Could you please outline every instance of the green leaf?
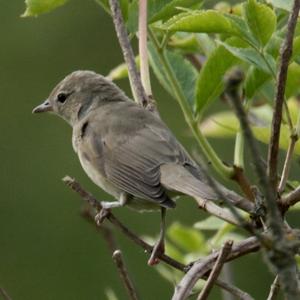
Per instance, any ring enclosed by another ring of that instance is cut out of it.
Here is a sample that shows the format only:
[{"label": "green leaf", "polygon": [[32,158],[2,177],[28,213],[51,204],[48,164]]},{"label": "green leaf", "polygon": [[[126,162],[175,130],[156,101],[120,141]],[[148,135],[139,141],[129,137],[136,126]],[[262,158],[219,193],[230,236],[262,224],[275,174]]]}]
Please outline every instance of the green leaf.
[{"label": "green leaf", "polygon": [[182,249],[188,252],[200,252],[206,249],[205,240],[204,236],[198,230],[191,228],[187,226],[184,226],[177,222],[171,225],[168,230],[167,233],[168,238],[175,244],[179,246]]},{"label": "green leaf", "polygon": [[238,131],[239,129],[239,122],[235,115],[232,111],[222,111],[224,112],[219,112],[212,115],[211,115],[202,122],[200,126],[201,132],[207,137],[221,138],[225,138],[234,137]]},{"label": "green leaf", "polygon": [[272,76],[271,75],[260,70],[253,66],[251,66],[248,70],[246,75],[245,84],[244,82],[245,90],[245,94],[247,99],[251,99],[260,89],[266,82],[272,78]]},{"label": "green leaf", "polygon": [[298,64],[294,62],[289,65],[286,86],[285,94],[287,98],[290,98],[291,96],[295,96],[299,94],[300,92],[300,65],[298,65]]},{"label": "green leaf", "polygon": [[95,0],[96,2],[97,3],[103,8],[106,13],[110,14],[110,11],[109,0]]},{"label": "green leaf", "polygon": [[49,12],[60,6],[64,5],[68,0],[25,0],[26,5],[26,9],[24,13],[20,16],[25,17],[38,16],[38,15]]},{"label": "green leaf", "polygon": [[[175,76],[187,100],[191,106],[193,106],[195,97],[195,91],[194,89],[197,77],[197,73],[195,69],[189,61],[185,59],[182,55],[174,52],[166,51],[165,53],[168,60]],[[149,51],[149,59],[154,72],[160,82],[165,89],[176,99],[174,92],[169,83],[163,67],[161,63],[157,52],[154,46],[150,43],[148,47]]]},{"label": "green leaf", "polygon": [[[127,63],[122,63],[111,70],[107,76],[109,78],[112,80],[118,80],[129,77],[128,76],[128,68],[126,64]],[[135,61],[138,68],[140,64],[140,60],[138,55],[135,59]]]},{"label": "green leaf", "polygon": [[218,11],[212,10],[198,10],[200,11],[185,12],[177,15],[170,19],[165,23],[161,25],[161,29],[173,32],[180,31],[188,32],[209,33],[223,33],[238,34],[239,32],[234,23],[222,13]]},{"label": "green leaf", "polygon": [[299,36],[295,38],[293,42],[293,49],[292,56],[292,60],[295,60],[299,65],[300,63],[300,36]]},{"label": "green leaf", "polygon": [[166,0],[153,0],[149,2],[149,23],[151,23],[155,22],[159,20],[165,20],[181,12],[182,11],[178,9],[179,7],[184,8],[189,8],[196,5],[197,3],[197,6],[201,5],[202,1],[196,0],[172,0],[174,1]]},{"label": "green leaf", "polygon": [[[256,138],[260,141],[266,144],[269,144],[271,131],[270,133],[270,127],[252,127],[252,129]],[[290,131],[288,126],[286,125],[281,125],[281,129],[279,145],[280,149],[287,150],[289,145],[290,139]],[[294,153],[295,154],[300,155],[300,144],[298,141],[295,146]]]},{"label": "green leaf", "polygon": [[[223,45],[219,45],[208,57],[199,73],[197,82],[196,87],[196,110],[199,114],[207,105],[220,96],[224,88],[224,84],[223,79],[225,72],[238,62],[238,59],[227,50]],[[232,38],[228,40],[228,43],[236,44],[236,39]]]},{"label": "green leaf", "polygon": [[108,288],[108,290],[107,288],[105,292],[107,299],[108,300],[118,300],[118,299],[115,293],[112,289]]},{"label": "green leaf", "polygon": [[259,3],[255,0],[248,0],[245,6],[244,14],[249,28],[253,34],[261,44],[261,45],[265,45],[269,40],[276,28],[276,16],[273,10],[265,4]]},{"label": "green leaf", "polygon": [[210,216],[202,221],[196,222],[194,225],[194,226],[196,229],[205,230],[217,230],[226,222],[216,217],[212,216]]},{"label": "green leaf", "polygon": [[218,42],[222,45],[230,52],[235,56],[240,59],[250,64],[255,66],[259,69],[266,73],[270,73],[271,74],[276,72],[276,63],[274,59],[270,54],[266,53],[265,52],[264,57],[255,50],[256,49],[250,48],[240,48],[231,46],[226,43],[220,41]]},{"label": "green leaf", "polygon": [[266,1],[274,6],[274,7],[282,9],[287,11],[291,11],[292,10],[293,0],[268,0]]}]

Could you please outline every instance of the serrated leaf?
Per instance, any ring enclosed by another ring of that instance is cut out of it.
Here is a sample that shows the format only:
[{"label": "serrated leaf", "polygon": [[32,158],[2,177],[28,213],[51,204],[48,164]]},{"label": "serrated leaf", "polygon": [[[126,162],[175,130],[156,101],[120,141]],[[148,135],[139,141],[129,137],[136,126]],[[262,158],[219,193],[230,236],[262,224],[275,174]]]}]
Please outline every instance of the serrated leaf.
[{"label": "serrated leaf", "polygon": [[[196,87],[196,109],[197,113],[201,113],[204,108],[215,99],[220,96],[224,88],[224,82],[223,78],[226,71],[238,62],[238,59],[227,50],[223,45],[219,45],[208,57],[199,73],[197,82]],[[228,43],[236,44],[236,39],[232,38],[228,40]]]},{"label": "serrated leaf", "polygon": [[209,33],[226,33],[237,34],[239,33],[233,22],[222,13],[218,11],[214,10],[198,10],[200,11],[187,12],[181,13],[173,17],[161,26],[161,29],[173,32],[180,31],[188,32]]},{"label": "serrated leaf", "polygon": [[259,41],[263,47],[269,40],[276,28],[276,16],[273,10],[268,6],[264,4],[259,3],[255,0],[248,0],[245,6],[244,14],[249,28],[258,41]]},{"label": "serrated leaf", "polygon": [[[185,97],[191,106],[193,107],[195,96],[195,92],[194,88],[197,77],[197,73],[195,69],[190,62],[185,59],[182,55],[172,52],[166,50],[165,54],[168,61]],[[154,72],[160,82],[165,89],[175,98],[177,98],[169,82],[164,69],[161,63],[157,52],[154,46],[150,43],[148,47],[149,51],[149,59]]]},{"label": "serrated leaf", "polygon": [[60,6],[64,5],[68,0],[25,0],[26,6],[26,8],[25,12],[20,16],[25,17],[38,16],[38,15],[49,12],[55,9]]},{"label": "serrated leaf", "polygon": [[168,238],[175,244],[179,247],[185,251],[190,252],[199,252],[204,251],[205,247],[206,249],[205,243],[205,239],[203,235],[198,230],[185,226],[181,225],[180,223],[176,222],[171,225],[168,230],[167,233]]},{"label": "serrated leaf", "polygon": [[220,227],[224,225],[225,221],[222,220],[216,217],[212,216],[209,217],[201,221],[195,223],[194,226],[196,229],[205,230],[216,230],[220,229]]},{"label": "serrated leaf", "polygon": [[273,77],[269,74],[260,70],[253,66],[251,66],[248,70],[246,75],[245,84],[244,82],[245,90],[245,94],[247,99],[251,99],[260,89],[266,82],[272,78]]},{"label": "serrated leaf", "polygon": [[266,73],[270,73],[271,74],[276,72],[276,63],[273,57],[267,53],[264,54],[265,60],[255,49],[251,48],[242,48],[234,47],[220,41],[219,43],[221,44],[230,52],[235,56],[240,59],[246,62],[250,63],[250,65],[254,65],[259,69]]},{"label": "serrated leaf", "polygon": [[274,6],[274,7],[282,9],[287,11],[291,11],[292,10],[293,0],[268,0],[266,1]]}]

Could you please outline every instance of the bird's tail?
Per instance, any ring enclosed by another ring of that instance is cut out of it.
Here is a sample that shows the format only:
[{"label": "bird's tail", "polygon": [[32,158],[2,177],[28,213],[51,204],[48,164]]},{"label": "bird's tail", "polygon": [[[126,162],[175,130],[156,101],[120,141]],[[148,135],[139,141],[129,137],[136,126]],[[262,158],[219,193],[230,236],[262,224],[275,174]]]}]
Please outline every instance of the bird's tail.
[{"label": "bird's tail", "polygon": [[[226,188],[220,184],[216,182],[215,183],[220,193],[216,193],[216,191],[207,183],[202,181],[197,178],[191,173],[184,166],[176,164],[166,164],[161,166],[161,183],[165,188],[169,190],[174,191],[188,195],[195,198],[200,198],[206,200],[221,201],[226,202],[226,200],[230,202],[235,206],[248,211],[251,210],[251,202],[247,201],[236,193]],[[220,194],[227,199],[221,199]]]}]

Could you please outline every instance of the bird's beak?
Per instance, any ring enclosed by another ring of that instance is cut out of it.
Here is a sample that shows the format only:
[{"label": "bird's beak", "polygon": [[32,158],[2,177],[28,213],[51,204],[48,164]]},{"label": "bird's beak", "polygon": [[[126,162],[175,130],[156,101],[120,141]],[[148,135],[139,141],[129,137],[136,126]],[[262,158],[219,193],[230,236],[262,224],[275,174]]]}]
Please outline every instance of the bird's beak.
[{"label": "bird's beak", "polygon": [[33,109],[32,113],[37,113],[46,112],[53,111],[53,108],[50,103],[48,99],[45,101],[44,102]]}]

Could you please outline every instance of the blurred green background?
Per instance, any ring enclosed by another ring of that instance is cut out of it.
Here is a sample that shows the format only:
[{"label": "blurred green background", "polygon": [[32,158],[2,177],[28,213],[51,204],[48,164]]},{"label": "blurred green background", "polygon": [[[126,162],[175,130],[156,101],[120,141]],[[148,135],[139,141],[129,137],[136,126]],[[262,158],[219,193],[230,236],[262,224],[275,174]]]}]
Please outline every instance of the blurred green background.
[{"label": "blurred green background", "polygon": [[[75,177],[100,199],[109,199],[107,195],[89,181],[81,168],[71,145],[71,128],[63,121],[51,115],[32,115],[31,110],[45,98],[57,82],[70,72],[80,69],[90,69],[106,75],[112,67],[123,61],[111,20],[94,1],[73,0],[55,11],[37,18],[19,18],[25,7],[24,2],[0,0],[0,34],[1,38],[0,57],[0,115],[1,133],[0,156],[1,163],[0,184],[1,195],[0,206],[0,287],[4,288],[13,300],[52,299],[105,299],[104,291],[108,288],[113,289],[120,299],[126,299],[126,295],[121,284],[110,254],[104,242],[93,226],[85,221],[80,215],[81,199],[62,184],[61,178],[67,174]],[[173,291],[173,286],[158,275],[154,268],[147,267],[148,256],[139,248],[117,234],[118,242],[121,247],[142,299],[169,299]],[[266,297],[272,277],[264,264],[258,264],[261,254],[255,254],[242,259],[233,264],[235,283],[249,292],[258,300]],[[180,111],[175,103],[154,80],[154,92],[163,118],[188,149],[193,150],[194,145],[185,125]],[[159,227],[159,215],[155,213],[142,215],[124,208],[116,211],[117,215],[131,228],[141,235],[157,235]],[[189,225],[202,218],[193,201],[183,200],[178,203],[178,208],[167,215],[169,224],[176,220]],[[219,141],[214,144],[224,160],[231,160],[232,143]],[[128,83],[124,80],[118,84],[130,94]],[[219,291],[215,291],[211,299],[220,299]]]}]

